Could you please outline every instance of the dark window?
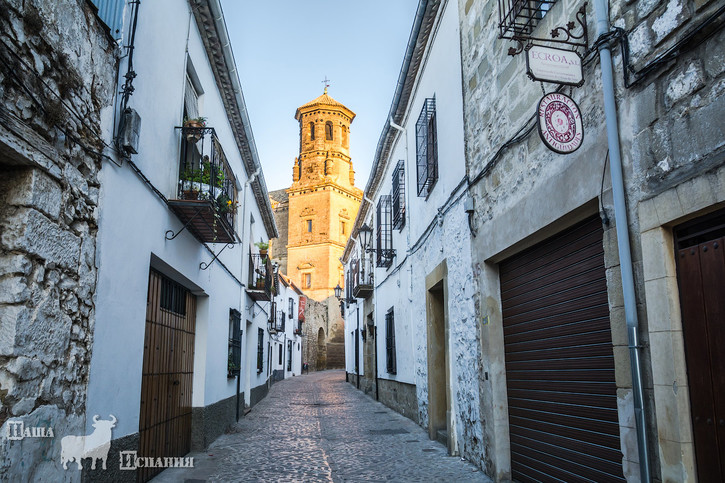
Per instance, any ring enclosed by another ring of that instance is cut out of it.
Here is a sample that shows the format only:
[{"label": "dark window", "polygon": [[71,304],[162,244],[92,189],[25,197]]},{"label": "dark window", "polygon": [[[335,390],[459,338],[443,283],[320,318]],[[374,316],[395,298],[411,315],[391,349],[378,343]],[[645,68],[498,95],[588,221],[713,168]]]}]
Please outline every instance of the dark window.
[{"label": "dark window", "polygon": [[263,338],[264,340],[264,330],[260,328],[258,331],[258,339],[257,362],[257,372],[260,373],[263,371],[264,353]]},{"label": "dark window", "polygon": [[392,196],[393,228],[398,229],[402,229],[405,224],[405,172],[404,161],[400,160],[394,170],[392,184]]},{"label": "dark window", "polygon": [[303,284],[304,288],[310,288],[311,286],[311,274],[309,273],[305,273],[307,274],[303,274]]},{"label": "dark window", "polygon": [[161,282],[160,305],[162,309],[165,309],[180,315],[186,315],[186,295],[187,291],[183,286],[164,277],[162,277]]},{"label": "dark window", "polygon": [[288,297],[288,316],[290,319],[293,318],[294,308],[294,299],[290,297],[289,299]]},{"label": "dark window", "polygon": [[342,146],[345,147],[347,146],[348,139],[347,132],[347,128],[344,126],[342,126]]},{"label": "dark window", "polygon": [[419,197],[427,197],[433,188],[437,180],[438,175],[437,139],[436,124],[435,98],[427,98],[416,125],[417,188]]},{"label": "dark window", "polygon": [[307,232],[310,233],[312,232],[312,220],[307,220],[306,222],[307,228]]},{"label": "dark window", "polygon": [[281,343],[279,346],[278,364],[281,365],[282,365],[283,361],[283,347]]},{"label": "dark window", "polygon": [[388,267],[392,264],[393,256],[392,233],[392,224],[391,201],[390,195],[385,195],[380,197],[377,207],[377,215],[376,219],[377,227],[377,246],[376,250],[378,267]]},{"label": "dark window", "polygon": [[328,121],[325,125],[325,132],[326,140],[331,141],[333,140],[333,128],[332,123]]},{"label": "dark window", "polygon": [[558,0],[499,0],[499,23],[500,37],[509,39],[516,38],[527,37],[531,35],[539,22]]},{"label": "dark window", "polygon": [[310,138],[311,140],[315,140],[315,127],[314,123],[311,122],[309,125],[310,129]]},{"label": "dark window", "polygon": [[341,221],[340,224],[340,229],[341,235],[345,235],[346,233],[346,223]]},{"label": "dark window", "polygon": [[394,309],[392,306],[387,312],[385,316],[386,328],[386,362],[387,372],[391,374],[396,374],[396,357],[395,336],[394,313]]},{"label": "dark window", "polygon": [[241,328],[241,315],[239,311],[230,308],[229,327],[228,356],[228,377],[234,377],[240,375],[241,361],[241,337],[242,333]]},{"label": "dark window", "polygon": [[291,371],[292,369],[292,341],[290,340],[288,341],[287,342],[287,371]]}]

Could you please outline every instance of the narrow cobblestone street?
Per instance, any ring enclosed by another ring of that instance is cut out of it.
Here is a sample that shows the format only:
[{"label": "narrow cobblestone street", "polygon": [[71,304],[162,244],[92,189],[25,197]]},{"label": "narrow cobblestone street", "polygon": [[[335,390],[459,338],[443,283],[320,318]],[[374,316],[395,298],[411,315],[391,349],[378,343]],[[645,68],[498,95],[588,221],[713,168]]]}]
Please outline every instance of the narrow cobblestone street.
[{"label": "narrow cobblestone street", "polygon": [[268,396],[234,427],[233,433],[222,435],[204,452],[191,454],[195,459],[195,469],[168,469],[153,482],[248,481],[446,481],[450,482],[489,481],[475,466],[456,457],[448,457],[444,446],[429,439],[426,432],[415,423],[358,391],[344,379],[344,371],[327,371],[283,380],[272,387]]}]

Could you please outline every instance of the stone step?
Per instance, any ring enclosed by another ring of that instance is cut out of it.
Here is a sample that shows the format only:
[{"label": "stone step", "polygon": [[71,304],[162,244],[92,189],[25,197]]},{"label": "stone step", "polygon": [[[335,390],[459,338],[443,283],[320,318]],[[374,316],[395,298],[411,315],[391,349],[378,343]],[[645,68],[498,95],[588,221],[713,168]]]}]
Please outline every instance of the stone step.
[{"label": "stone step", "polygon": [[448,445],[448,433],[446,429],[439,429],[436,434],[436,437],[437,441],[447,447]]}]

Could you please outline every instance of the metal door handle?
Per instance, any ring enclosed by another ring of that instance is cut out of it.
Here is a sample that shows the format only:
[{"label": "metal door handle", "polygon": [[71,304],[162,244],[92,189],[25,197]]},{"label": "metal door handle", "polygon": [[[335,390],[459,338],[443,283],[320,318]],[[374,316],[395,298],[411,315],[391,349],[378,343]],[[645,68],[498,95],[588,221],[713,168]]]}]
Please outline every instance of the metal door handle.
[{"label": "metal door handle", "polygon": [[177,380],[173,382],[173,386],[174,385],[176,386],[180,384],[180,382],[181,381]]}]

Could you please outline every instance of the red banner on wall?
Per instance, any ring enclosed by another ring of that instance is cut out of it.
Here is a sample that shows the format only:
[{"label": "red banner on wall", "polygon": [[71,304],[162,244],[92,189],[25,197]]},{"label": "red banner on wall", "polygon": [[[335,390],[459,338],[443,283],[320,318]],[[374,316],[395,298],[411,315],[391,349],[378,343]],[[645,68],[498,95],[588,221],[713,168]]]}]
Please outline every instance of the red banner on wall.
[{"label": "red banner on wall", "polygon": [[304,311],[305,311],[306,303],[306,297],[301,296],[299,300],[298,307],[298,320],[303,321],[305,320]]}]

